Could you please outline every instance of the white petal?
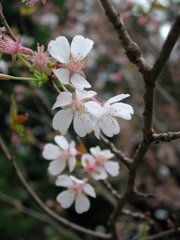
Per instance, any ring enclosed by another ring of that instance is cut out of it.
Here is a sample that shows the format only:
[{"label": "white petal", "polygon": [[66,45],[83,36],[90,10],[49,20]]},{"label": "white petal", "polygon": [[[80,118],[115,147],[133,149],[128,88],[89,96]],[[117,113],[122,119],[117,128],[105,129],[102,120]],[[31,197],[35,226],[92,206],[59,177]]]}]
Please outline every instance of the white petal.
[{"label": "white petal", "polygon": [[112,176],[117,176],[119,173],[119,164],[117,162],[111,161],[107,161],[104,165],[105,168],[108,173]]},{"label": "white petal", "polygon": [[85,58],[88,54],[92,48],[94,43],[93,41],[87,38],[83,38],[85,37],[78,35],[74,37],[71,44],[71,53],[73,57],[74,58],[80,60]]},{"label": "white petal", "polygon": [[83,154],[81,158],[81,163],[83,167],[85,167],[90,164],[94,164],[95,162],[95,161],[94,157],[87,153],[88,154]]},{"label": "white petal", "polygon": [[93,187],[89,184],[87,183],[86,182],[83,186],[83,191],[88,195],[92,197],[96,197],[96,194]]},{"label": "white petal", "polygon": [[91,154],[92,154],[96,157],[100,155],[102,151],[99,146],[94,147],[90,148],[90,150]]},{"label": "white petal", "polygon": [[82,193],[78,195],[75,200],[75,208],[76,212],[80,214],[89,210],[90,206],[90,202],[88,198]]},{"label": "white petal", "polygon": [[99,140],[100,138],[100,124],[98,120],[94,119],[93,120],[93,124],[92,122],[93,126],[93,130],[95,134],[95,135]]},{"label": "white petal", "polygon": [[63,208],[65,208],[65,209],[70,207],[73,203],[75,199],[75,193],[71,191],[67,190],[62,192],[57,196],[56,200],[60,203]]},{"label": "white petal", "polygon": [[73,74],[70,80],[71,82],[75,87],[76,88],[80,90],[83,90],[85,88],[90,88],[91,86],[87,80],[79,74],[78,73],[74,73],[76,74]]},{"label": "white petal", "polygon": [[109,104],[110,104],[121,101],[121,100],[126,98],[130,96],[129,94],[120,94],[118,95],[117,95],[109,99],[104,105]]},{"label": "white petal", "polygon": [[56,145],[49,143],[45,145],[43,150],[42,155],[45,159],[49,160],[53,160],[57,159],[60,155],[61,152],[59,147]]},{"label": "white petal", "polygon": [[126,120],[129,120],[133,117],[130,115],[134,113],[133,109],[129,104],[119,103],[115,103],[111,105],[111,113],[113,116],[120,117]]},{"label": "white petal", "polygon": [[76,92],[75,90],[77,98],[80,100],[86,99],[90,99],[96,95],[97,93],[95,91],[91,91],[81,90],[76,89]]},{"label": "white petal", "polygon": [[98,170],[94,173],[93,173],[92,177],[96,180],[103,180],[107,178],[108,176],[105,170],[102,166],[98,166],[97,169]]},{"label": "white petal", "polygon": [[93,115],[93,117],[97,119],[102,118],[100,117],[104,114],[104,110],[103,107],[99,104],[93,101],[89,101],[84,104],[84,105],[87,109],[88,112]]},{"label": "white petal", "polygon": [[59,159],[57,160],[52,161],[49,165],[48,170],[50,174],[55,176],[59,174],[65,169],[66,165],[66,161],[64,160]]},{"label": "white petal", "polygon": [[53,108],[53,110],[58,107],[63,107],[71,104],[72,102],[72,94],[69,92],[61,92],[58,96],[54,105],[53,106],[52,110]]},{"label": "white petal", "polygon": [[55,141],[63,150],[67,150],[69,146],[69,145],[65,137],[63,136],[55,136],[54,141],[55,139]]},{"label": "white petal", "polygon": [[65,37],[61,36],[59,38],[58,36],[55,40],[51,41],[50,42],[48,45],[48,50],[51,56],[57,60],[58,61],[62,63],[68,63],[70,58],[70,46],[68,41]]},{"label": "white petal", "polygon": [[77,134],[81,137],[83,137],[87,134],[89,133],[93,130],[92,127],[92,121],[91,117],[89,113],[81,112],[75,112],[75,116],[73,122],[74,129]]},{"label": "white petal", "polygon": [[102,118],[101,127],[102,130],[106,136],[111,137],[114,135],[119,133],[120,131],[120,127],[116,119],[113,117],[109,115],[106,115]]},{"label": "white petal", "polygon": [[53,71],[55,75],[61,83],[66,84],[68,84],[70,79],[70,73],[68,69],[64,68],[60,68],[58,69],[54,69]]},{"label": "white petal", "polygon": [[72,109],[63,109],[56,113],[53,119],[52,125],[55,130],[59,130],[61,134],[65,135],[66,134],[69,127],[72,121],[73,116],[73,112]]},{"label": "white petal", "polygon": [[56,180],[55,185],[57,186],[66,187],[70,187],[72,184],[72,178],[66,175],[60,175]]},{"label": "white petal", "polygon": [[74,169],[76,165],[76,159],[74,157],[70,157],[72,158],[69,158],[68,162],[69,168],[69,170],[71,173]]}]

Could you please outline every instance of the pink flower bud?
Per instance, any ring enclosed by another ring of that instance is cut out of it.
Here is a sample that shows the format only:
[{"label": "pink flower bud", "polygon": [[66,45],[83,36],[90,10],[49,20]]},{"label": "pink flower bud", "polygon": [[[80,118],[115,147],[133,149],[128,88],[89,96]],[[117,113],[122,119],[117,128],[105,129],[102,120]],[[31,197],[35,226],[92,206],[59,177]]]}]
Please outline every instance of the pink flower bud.
[{"label": "pink flower bud", "polygon": [[11,79],[9,75],[4,74],[0,74],[0,80],[10,80]]}]

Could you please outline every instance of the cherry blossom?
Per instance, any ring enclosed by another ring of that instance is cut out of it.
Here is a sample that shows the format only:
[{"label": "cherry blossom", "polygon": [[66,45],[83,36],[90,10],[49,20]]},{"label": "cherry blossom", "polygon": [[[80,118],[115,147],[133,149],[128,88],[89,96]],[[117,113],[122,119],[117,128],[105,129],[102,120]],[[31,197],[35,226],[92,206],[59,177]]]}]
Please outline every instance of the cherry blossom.
[{"label": "cherry blossom", "polygon": [[93,131],[92,120],[92,118],[90,114],[87,110],[84,104],[84,103],[92,98],[92,97],[97,94],[93,91],[82,91],[76,90],[73,94],[69,92],[63,92],[58,96],[53,108],[54,109],[58,107],[59,107],[63,108],[55,114],[52,125],[55,130],[59,130],[61,134],[65,135],[67,131],[72,121],[73,121],[73,124],[75,132],[81,137],[83,137],[87,134]]},{"label": "cherry blossom", "polygon": [[33,64],[33,69],[35,69],[39,70],[48,74],[49,72],[47,65],[49,60],[49,58],[48,54],[45,50],[43,45],[41,46],[38,45],[37,47],[37,51],[35,52],[34,52],[32,60]]},{"label": "cherry blossom", "polygon": [[66,84],[64,85],[69,84],[69,80],[72,83],[75,88],[79,89],[90,88],[91,86],[87,80],[86,81],[84,73],[82,70],[86,64],[87,61],[86,58],[93,46],[93,41],[87,38],[83,38],[85,37],[78,35],[74,37],[72,41],[71,46],[70,45],[68,41],[64,36],[60,36],[53,40],[48,44],[48,50],[51,56],[61,63],[61,67],[53,71],[55,75],[61,83]]},{"label": "cherry blossom", "polygon": [[95,160],[95,162],[96,166],[100,166],[103,167],[106,172],[110,175],[114,177],[118,175],[119,173],[119,165],[118,163],[114,161],[111,161],[108,159],[112,159],[114,156],[114,154],[109,150],[108,149],[102,150],[101,149],[98,145],[97,147],[91,148],[90,149],[91,154],[94,156]]},{"label": "cherry blossom", "polygon": [[90,202],[86,195],[90,196],[95,198],[96,196],[95,192],[93,188],[90,184],[86,183],[86,180],[80,180],[72,176],[63,175],[59,175],[56,181],[56,186],[65,187],[68,189],[64,191],[59,194],[56,199],[61,205],[64,209],[71,207],[74,201],[75,203],[75,211],[80,214],[89,210],[90,206]]},{"label": "cherry blossom", "polygon": [[111,137],[120,132],[120,127],[116,118],[121,118],[126,120],[130,120],[132,117],[133,112],[134,114],[133,108],[128,104],[118,102],[130,96],[128,95],[130,94],[121,94],[111,98],[102,105],[94,101],[90,101],[86,103],[85,104],[85,105],[88,110],[88,112],[92,114],[96,120],[95,122],[94,120],[94,131],[97,138],[99,138],[100,132],[101,129],[105,135],[109,137]]},{"label": "cherry blossom", "polygon": [[83,167],[83,172],[85,172],[96,180],[102,180],[107,178],[108,177],[106,172],[103,166],[96,164],[96,159],[91,155],[87,153],[88,154],[83,154],[81,158],[81,163]]},{"label": "cherry blossom", "polygon": [[49,143],[45,145],[42,153],[43,157],[47,160],[52,160],[48,168],[50,174],[55,175],[55,176],[61,173],[65,168],[68,164],[69,170],[71,173],[74,169],[76,164],[76,158],[77,151],[75,147],[75,143],[73,141],[70,143],[69,144],[64,136],[55,136],[55,138],[54,139],[57,145],[50,143]]}]

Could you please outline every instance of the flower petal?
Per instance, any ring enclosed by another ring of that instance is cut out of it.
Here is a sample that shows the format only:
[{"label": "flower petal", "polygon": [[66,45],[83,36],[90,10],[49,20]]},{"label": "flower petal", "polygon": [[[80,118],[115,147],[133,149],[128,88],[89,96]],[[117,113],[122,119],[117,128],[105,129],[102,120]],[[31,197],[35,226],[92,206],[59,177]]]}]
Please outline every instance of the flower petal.
[{"label": "flower petal", "polygon": [[70,157],[68,161],[69,170],[71,173],[74,169],[76,165],[76,158],[74,157]]},{"label": "flower petal", "polygon": [[90,99],[96,95],[97,93],[95,91],[91,91],[81,90],[76,89],[76,92],[75,90],[77,98],[80,100],[86,99]]},{"label": "flower petal", "polygon": [[69,92],[61,92],[58,96],[54,105],[53,106],[52,110],[53,108],[53,110],[58,107],[63,107],[71,104],[72,100],[72,94]]},{"label": "flower petal", "polygon": [[61,83],[66,84],[68,84],[70,79],[70,73],[68,69],[64,68],[60,68],[58,69],[54,69],[53,71],[55,75]]},{"label": "flower petal", "polygon": [[108,176],[105,170],[102,166],[98,166],[96,172],[92,174],[92,177],[96,180],[103,180],[107,178]]},{"label": "flower petal", "polygon": [[90,202],[88,198],[82,193],[81,193],[76,197],[75,202],[75,208],[76,212],[80,214],[89,210],[90,206]]},{"label": "flower petal", "polygon": [[104,114],[104,110],[103,107],[99,104],[93,101],[89,101],[84,104],[84,105],[87,109],[88,112],[93,115],[93,117],[97,119],[102,118],[100,117]]},{"label": "flower petal", "polygon": [[103,116],[101,124],[101,128],[105,135],[109,137],[113,137],[112,136],[119,133],[120,131],[120,127],[116,119],[110,115],[106,115],[104,116]]},{"label": "flower petal", "polygon": [[57,177],[55,184],[57,186],[66,187],[70,187],[72,184],[73,183],[72,178],[66,175],[61,175]]},{"label": "flower petal", "polygon": [[75,116],[73,122],[74,129],[77,134],[81,137],[83,137],[87,134],[91,132],[92,132],[93,128],[92,127],[92,121],[91,117],[89,113],[81,112],[75,112]]},{"label": "flower petal", "polygon": [[92,48],[94,43],[93,41],[87,38],[83,38],[85,37],[78,35],[74,37],[71,44],[71,53],[73,58],[80,60],[84,59],[88,54]]},{"label": "flower petal", "polygon": [[51,56],[57,60],[58,61],[65,64],[66,63],[68,63],[70,58],[70,46],[68,41],[65,37],[61,36],[60,36],[56,38],[55,41],[53,40],[49,42],[48,46],[48,50]]},{"label": "flower petal", "polygon": [[126,120],[129,120],[133,117],[131,116],[134,112],[133,109],[129,104],[119,103],[115,103],[111,105],[111,114],[116,117],[120,117]]},{"label": "flower petal", "polygon": [[130,96],[129,94],[120,94],[118,95],[117,95],[111,98],[107,101],[105,101],[107,102],[103,105],[110,104],[121,101],[121,100],[126,98]]},{"label": "flower petal", "polygon": [[87,80],[79,74],[78,73],[74,73],[76,74],[73,74],[70,80],[73,85],[74,85],[76,89],[83,90],[85,88],[90,88],[91,86]]},{"label": "flower petal", "polygon": [[55,139],[55,141],[63,150],[67,150],[69,146],[69,145],[65,137],[63,136],[55,136],[54,141]]},{"label": "flower petal", "polygon": [[83,154],[81,158],[81,163],[83,167],[85,167],[90,164],[94,164],[95,162],[95,161],[94,157],[87,153],[88,154]]},{"label": "flower petal", "polygon": [[119,164],[116,162],[112,161],[108,161],[106,162],[105,162],[104,166],[106,170],[110,175],[114,177],[118,175],[119,173]]},{"label": "flower petal", "polygon": [[43,150],[42,155],[45,159],[49,160],[53,160],[57,159],[60,155],[61,151],[59,147],[58,146],[54,144],[49,143],[45,145]]},{"label": "flower petal", "polygon": [[62,159],[58,159],[53,161],[49,164],[48,170],[50,174],[55,176],[59,174],[65,169],[66,165],[66,161]]},{"label": "flower petal", "polygon": [[96,194],[93,187],[89,184],[87,183],[86,182],[83,186],[83,191],[88,195],[95,198],[96,196]]},{"label": "flower petal", "polygon": [[53,119],[52,125],[55,130],[59,130],[61,134],[65,135],[66,134],[69,127],[72,121],[73,117],[73,113],[72,109],[63,109],[56,113]]},{"label": "flower petal", "polygon": [[57,196],[56,200],[60,203],[63,208],[65,208],[65,209],[70,207],[73,203],[75,199],[75,193],[71,191],[67,190],[62,192]]}]

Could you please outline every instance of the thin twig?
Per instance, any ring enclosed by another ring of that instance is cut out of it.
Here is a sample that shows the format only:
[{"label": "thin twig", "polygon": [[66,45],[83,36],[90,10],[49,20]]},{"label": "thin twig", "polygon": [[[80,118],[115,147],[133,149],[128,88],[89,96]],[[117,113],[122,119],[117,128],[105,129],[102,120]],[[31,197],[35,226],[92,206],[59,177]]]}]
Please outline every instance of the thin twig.
[{"label": "thin twig", "polygon": [[151,240],[164,239],[164,237],[167,237],[174,234],[179,233],[180,233],[180,227],[177,228],[168,230],[154,235],[144,238],[138,239],[141,240]]},{"label": "thin twig", "polygon": [[76,224],[71,222],[64,218],[58,215],[49,208],[48,208],[34,191],[28,183],[24,177],[22,173],[17,165],[15,160],[9,152],[1,136],[0,137],[0,146],[6,158],[11,164],[16,174],[16,175],[25,189],[26,189],[34,200],[38,205],[48,216],[70,228],[83,233],[88,234],[92,236],[97,237],[104,239],[109,239],[111,238],[111,234],[106,234],[97,232],[80,226]]},{"label": "thin twig", "polygon": [[81,240],[81,238],[72,232],[68,231],[62,227],[62,226],[52,219],[50,218],[46,215],[34,210],[30,208],[25,207],[21,202],[20,200],[13,198],[4,193],[0,191],[0,200],[5,202],[7,203],[16,209],[20,212],[21,212],[36,219],[46,223],[53,227],[59,234],[63,235],[68,238],[74,240]]},{"label": "thin twig", "polygon": [[152,135],[153,141],[157,142],[155,143],[162,142],[169,142],[175,140],[180,139],[180,131],[176,131],[178,132],[171,132],[163,133],[155,134],[155,133]]}]

